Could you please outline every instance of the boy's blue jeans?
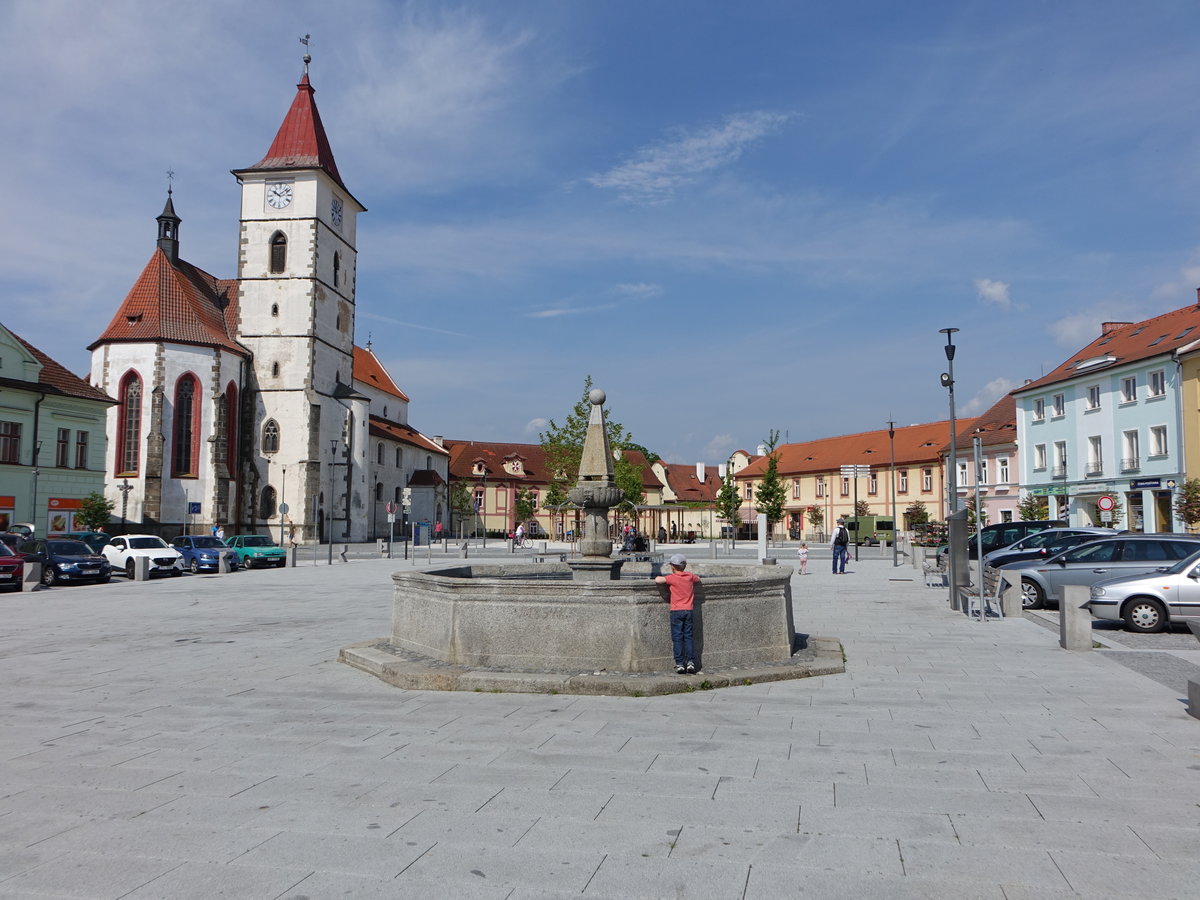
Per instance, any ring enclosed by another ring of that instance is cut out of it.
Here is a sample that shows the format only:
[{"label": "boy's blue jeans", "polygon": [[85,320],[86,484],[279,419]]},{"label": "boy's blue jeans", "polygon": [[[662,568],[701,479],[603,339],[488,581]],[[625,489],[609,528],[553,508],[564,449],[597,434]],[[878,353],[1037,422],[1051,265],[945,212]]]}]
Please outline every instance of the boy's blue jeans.
[{"label": "boy's blue jeans", "polygon": [[670,615],[670,621],[673,645],[674,659],[676,666],[683,666],[694,661],[693,626],[694,610],[671,610]]}]

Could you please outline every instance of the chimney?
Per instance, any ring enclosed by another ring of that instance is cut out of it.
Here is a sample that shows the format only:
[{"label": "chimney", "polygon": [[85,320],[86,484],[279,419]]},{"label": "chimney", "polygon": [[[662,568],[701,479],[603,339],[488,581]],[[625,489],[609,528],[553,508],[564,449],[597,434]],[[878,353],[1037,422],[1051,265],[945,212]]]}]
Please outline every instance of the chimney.
[{"label": "chimney", "polygon": [[1122,327],[1133,324],[1130,322],[1102,322],[1102,336],[1106,335]]},{"label": "chimney", "polygon": [[440,447],[444,447],[443,439],[443,435],[432,435],[432,441]]},{"label": "chimney", "polygon": [[761,443],[757,447],[757,455],[761,456],[765,456],[767,453],[767,448],[765,444]]},{"label": "chimney", "polygon": [[705,464],[702,462],[696,462],[696,476],[698,483],[704,484],[705,479]]},{"label": "chimney", "polygon": [[728,464],[726,463],[720,463],[717,467],[719,477],[723,481],[726,476]]}]

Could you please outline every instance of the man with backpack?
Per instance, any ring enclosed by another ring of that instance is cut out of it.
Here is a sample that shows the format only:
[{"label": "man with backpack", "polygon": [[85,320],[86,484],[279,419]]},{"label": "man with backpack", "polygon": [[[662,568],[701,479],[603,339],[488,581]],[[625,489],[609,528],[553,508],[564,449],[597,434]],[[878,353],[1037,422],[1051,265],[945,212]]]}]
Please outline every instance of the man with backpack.
[{"label": "man with backpack", "polygon": [[832,544],[832,574],[845,574],[845,569],[848,557],[849,534],[843,518],[839,518],[833,533]]}]

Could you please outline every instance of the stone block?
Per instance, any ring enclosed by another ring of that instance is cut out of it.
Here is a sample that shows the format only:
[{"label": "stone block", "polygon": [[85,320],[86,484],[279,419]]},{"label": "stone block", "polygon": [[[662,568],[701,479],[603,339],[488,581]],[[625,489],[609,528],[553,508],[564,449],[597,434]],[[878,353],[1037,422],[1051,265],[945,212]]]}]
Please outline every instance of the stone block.
[{"label": "stone block", "polygon": [[1193,680],[1188,680],[1188,714],[1194,717],[1200,719],[1200,682]]},{"label": "stone block", "polygon": [[133,557],[134,567],[134,581],[148,581],[150,577],[150,558],[143,556]]},{"label": "stone block", "polygon": [[1093,642],[1092,635],[1092,618],[1088,604],[1090,597],[1090,587],[1075,585],[1068,585],[1064,587],[1060,613],[1060,647],[1069,650],[1091,650]]},{"label": "stone block", "polygon": [[1020,585],[1008,585],[1001,593],[1000,597],[1003,617],[1008,618],[1021,618],[1023,615],[1023,607],[1020,589]]},{"label": "stone block", "polygon": [[27,561],[24,567],[23,580],[25,585],[32,587],[40,583],[42,572],[42,564],[37,562]]}]

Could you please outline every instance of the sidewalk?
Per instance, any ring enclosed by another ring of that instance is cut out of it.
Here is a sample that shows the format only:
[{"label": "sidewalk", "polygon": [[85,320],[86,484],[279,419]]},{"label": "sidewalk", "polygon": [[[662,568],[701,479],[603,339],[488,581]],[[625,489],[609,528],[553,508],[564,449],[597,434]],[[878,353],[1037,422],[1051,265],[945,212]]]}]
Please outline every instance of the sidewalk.
[{"label": "sidewalk", "polygon": [[976,622],[948,610],[944,591],[925,587],[918,571],[865,557],[835,578],[817,558],[793,584],[797,630],[841,638],[848,654],[846,675],[645,699],[400,691],[334,661],[339,647],[389,632],[392,559],[30,592],[1,596],[5,626],[0,636],[0,897],[173,898],[475,897],[720,898],[1195,898],[1200,878],[1196,836],[1200,821],[1200,722],[1188,716],[1179,693],[1096,653],[1060,651],[1054,633],[1028,620]]}]

